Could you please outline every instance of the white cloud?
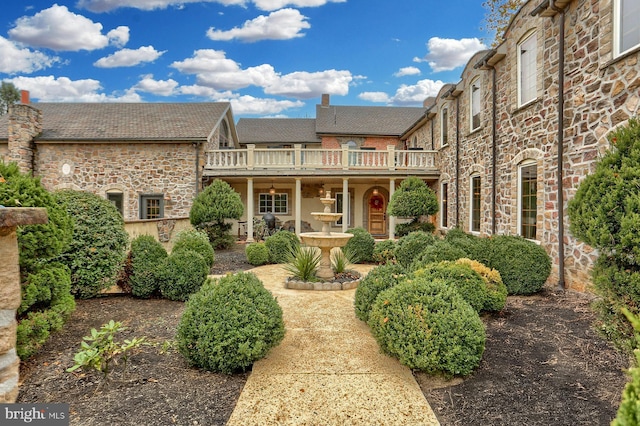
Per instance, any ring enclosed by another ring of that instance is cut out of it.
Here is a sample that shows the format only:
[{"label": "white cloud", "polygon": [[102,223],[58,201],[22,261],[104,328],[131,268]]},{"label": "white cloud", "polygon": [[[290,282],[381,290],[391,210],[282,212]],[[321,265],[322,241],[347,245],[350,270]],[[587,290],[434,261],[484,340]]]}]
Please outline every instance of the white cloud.
[{"label": "white cloud", "polygon": [[301,99],[308,99],[320,96],[325,93],[339,95],[344,95],[348,94],[350,84],[354,78],[350,71],[328,70],[317,72],[295,72],[282,76],[265,87],[265,93],[275,95],[279,95],[288,96]]},{"label": "white cloud", "polygon": [[110,37],[117,45],[128,39],[128,29],[124,27],[119,27],[111,31],[108,36],[102,34],[103,24],[96,23],[81,15],[70,12],[67,7],[55,4],[49,8],[41,11],[30,17],[22,17],[17,20],[14,28],[10,29],[8,33],[11,39],[30,46],[46,48],[58,51],[74,51],[85,50],[89,51],[103,48],[109,45]]},{"label": "white cloud", "polygon": [[284,40],[296,38],[305,36],[301,30],[311,28],[310,24],[305,20],[308,18],[301,14],[298,10],[292,9],[281,9],[266,16],[262,15],[252,20],[246,21],[242,27],[236,27],[230,30],[216,30],[212,27],[207,31],[207,35],[210,39],[226,41],[237,39],[248,42],[253,42],[261,40]]},{"label": "white cloud", "polygon": [[66,77],[42,76],[38,77],[18,77],[8,80],[21,90],[29,90],[31,98],[44,102],[140,102],[141,98],[134,90],[128,90],[124,95],[109,95],[97,92],[102,88],[99,81],[91,79],[76,80],[72,80]]},{"label": "white cloud", "polygon": [[94,63],[94,66],[102,68],[129,67],[135,66],[144,62],[152,62],[166,52],[164,51],[156,51],[153,46],[143,46],[137,49],[123,49],[105,57],[101,58]]},{"label": "white cloud", "polygon": [[146,10],[165,9],[171,5],[179,9],[183,8],[186,3],[202,3],[206,2],[217,3],[227,6],[234,5],[245,7],[249,4],[253,3],[258,8],[262,10],[269,11],[281,9],[289,5],[295,7],[319,7],[331,2],[336,3],[346,2],[346,0],[79,0],[76,6],[98,13],[111,11],[120,8],[134,8],[142,10]]},{"label": "white cloud", "polygon": [[391,99],[387,93],[383,92],[364,92],[357,96],[358,98],[369,102],[378,103],[390,103]]},{"label": "white cloud", "polygon": [[416,67],[408,66],[410,67],[404,67],[399,69],[394,75],[396,77],[408,76],[413,75],[420,75],[421,71]]},{"label": "white cloud", "polygon": [[464,38],[460,40],[435,37],[429,40],[427,44],[428,52],[424,58],[414,58],[414,62],[427,62],[434,72],[449,71],[465,65],[472,56],[479,51],[488,48],[477,38]]},{"label": "white cloud", "polygon": [[128,43],[130,35],[129,34],[129,27],[125,26],[120,26],[112,30],[107,33],[107,36],[111,44],[117,47],[123,47]]},{"label": "white cloud", "polygon": [[[298,101],[280,100],[264,98],[256,98],[252,96],[247,95],[234,98],[229,100],[231,104],[234,115],[259,114],[259,115],[272,114],[277,114],[288,109],[295,108],[299,108],[304,106],[304,102]],[[219,101],[223,101],[225,99],[219,99]]]},{"label": "white cloud", "polygon": [[441,80],[435,81],[426,79],[418,81],[415,85],[402,85],[397,89],[395,94],[391,96],[383,92],[363,92],[358,97],[363,100],[378,103],[383,103],[391,105],[408,106],[422,106],[425,99],[431,96],[436,96],[444,84]]},{"label": "white cloud", "polygon": [[0,73],[12,74],[17,73],[30,73],[47,68],[60,61],[59,57],[51,57],[38,51],[33,51],[26,48],[20,48],[10,41],[0,36]]},{"label": "white cloud", "polygon": [[135,90],[154,94],[160,96],[170,96],[175,94],[178,86],[178,82],[172,79],[166,80],[157,80],[153,79],[153,75],[147,75],[142,78],[134,87]]},{"label": "white cloud", "polygon": [[268,11],[281,9],[286,6],[301,7],[317,7],[322,6],[328,3],[342,3],[347,1],[345,0],[253,0],[253,2],[259,9]]}]

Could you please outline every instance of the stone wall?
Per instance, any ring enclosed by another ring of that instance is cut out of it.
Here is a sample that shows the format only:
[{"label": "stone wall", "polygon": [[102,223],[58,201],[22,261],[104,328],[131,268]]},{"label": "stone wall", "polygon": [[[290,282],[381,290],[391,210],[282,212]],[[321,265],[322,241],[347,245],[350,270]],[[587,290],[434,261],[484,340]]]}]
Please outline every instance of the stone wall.
[{"label": "stone wall", "polygon": [[[162,194],[164,198],[164,217],[183,217],[188,216],[196,190],[195,169],[196,153],[191,143],[48,143],[39,142],[37,146],[35,173],[42,179],[42,183],[50,190],[66,188],[92,192],[104,197],[108,191],[123,192],[123,211],[125,220],[140,219],[139,206],[140,196],[144,194]],[[203,154],[199,159],[203,161]]]},{"label": "stone wall", "polygon": [[42,129],[42,115],[40,111],[30,105],[24,104],[14,104],[9,109],[8,144],[9,160],[17,163],[21,171],[25,173],[31,172],[33,163],[35,147],[33,141],[34,137],[41,133]]}]

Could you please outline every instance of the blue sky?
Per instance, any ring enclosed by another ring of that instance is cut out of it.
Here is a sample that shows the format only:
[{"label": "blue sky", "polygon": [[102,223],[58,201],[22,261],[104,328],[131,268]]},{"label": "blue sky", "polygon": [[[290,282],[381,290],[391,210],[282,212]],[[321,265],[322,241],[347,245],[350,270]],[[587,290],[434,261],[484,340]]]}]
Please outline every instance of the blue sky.
[{"label": "blue sky", "polygon": [[190,102],[231,101],[235,117],[313,117],[322,93],[330,93],[332,105],[420,106],[426,97],[435,95],[443,83],[457,82],[467,59],[490,43],[490,36],[481,30],[485,13],[481,0],[165,0],[21,0],[5,2],[0,7],[0,80],[13,82],[19,89],[29,90],[33,101],[50,102]]}]

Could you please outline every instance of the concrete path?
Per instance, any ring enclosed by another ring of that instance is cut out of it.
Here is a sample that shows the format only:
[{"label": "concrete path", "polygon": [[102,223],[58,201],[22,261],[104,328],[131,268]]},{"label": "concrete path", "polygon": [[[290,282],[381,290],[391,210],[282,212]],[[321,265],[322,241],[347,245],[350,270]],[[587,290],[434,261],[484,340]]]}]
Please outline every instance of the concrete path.
[{"label": "concrete path", "polygon": [[[279,346],[271,350],[266,358],[256,362],[227,425],[386,425],[440,425],[410,371],[396,360],[381,353],[366,324],[355,317],[353,305],[355,290],[337,291],[313,291],[289,290],[284,288],[285,271],[278,265],[267,265],[252,270],[277,299],[283,310],[286,330],[285,338]],[[372,267],[356,265],[360,272],[368,271]]]}]

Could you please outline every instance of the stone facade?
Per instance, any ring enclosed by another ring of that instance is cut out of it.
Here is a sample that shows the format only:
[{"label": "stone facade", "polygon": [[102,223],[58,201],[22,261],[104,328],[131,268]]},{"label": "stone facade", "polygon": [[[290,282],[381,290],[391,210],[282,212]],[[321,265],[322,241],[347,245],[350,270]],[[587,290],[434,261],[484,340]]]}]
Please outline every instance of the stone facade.
[{"label": "stone facade", "polygon": [[[441,171],[440,183],[436,189],[440,191],[444,182],[448,184],[448,224],[470,231],[471,192],[470,177],[477,174],[481,182],[481,210],[480,235],[500,234],[520,235],[519,175],[522,164],[537,166],[536,221],[536,239],[553,258],[554,270],[550,279],[551,285],[559,280],[559,253],[558,152],[559,112],[558,102],[560,19],[565,19],[563,145],[564,237],[565,283],[567,287],[583,291],[588,287],[590,269],[598,253],[571,237],[566,207],[582,179],[594,170],[596,160],[609,146],[606,135],[640,112],[640,48],[636,47],[626,54],[614,58],[613,46],[613,0],[577,0],[562,2],[565,7],[562,14],[546,9],[532,16],[540,1],[529,1],[516,14],[505,34],[505,40],[495,51],[478,53],[469,62],[463,72],[461,81],[452,87],[445,86],[437,98],[427,121],[407,135],[408,140],[416,136],[421,146],[439,148],[437,162]],[[521,106],[518,101],[518,55],[520,41],[529,36],[536,36],[536,91],[534,99]],[[481,125],[476,131],[469,128],[472,82],[479,82],[481,94]],[[494,192],[493,177],[493,110],[495,104],[496,150],[495,218],[492,212]],[[448,146],[441,146],[441,111],[445,106],[448,111]],[[495,101],[493,86],[495,76]]]}]

